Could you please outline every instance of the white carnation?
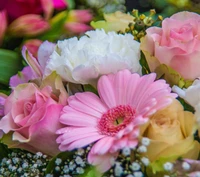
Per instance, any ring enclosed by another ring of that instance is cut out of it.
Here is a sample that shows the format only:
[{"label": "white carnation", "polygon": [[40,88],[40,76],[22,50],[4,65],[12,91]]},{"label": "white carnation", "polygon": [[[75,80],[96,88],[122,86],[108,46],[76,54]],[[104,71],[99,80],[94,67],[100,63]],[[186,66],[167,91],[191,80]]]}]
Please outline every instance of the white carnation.
[{"label": "white carnation", "polygon": [[198,79],[194,81],[193,84],[186,89],[182,89],[176,86],[174,86],[173,85],[172,90],[175,92],[188,103],[192,106],[193,106],[195,110],[195,114],[199,122],[200,120],[200,80]]},{"label": "white carnation", "polygon": [[109,32],[108,34],[103,30],[87,31],[84,36],[79,39],[76,37],[57,42],[57,46],[50,58],[45,69],[45,76],[49,75],[52,71],[56,71],[62,78],[63,80],[75,83],[87,84],[96,83],[96,80],[102,75],[111,73],[115,73],[120,70],[128,69],[132,72],[141,73],[141,67],[139,62],[140,56],[140,43],[134,40],[132,34],[126,34],[124,35],[113,32]]}]

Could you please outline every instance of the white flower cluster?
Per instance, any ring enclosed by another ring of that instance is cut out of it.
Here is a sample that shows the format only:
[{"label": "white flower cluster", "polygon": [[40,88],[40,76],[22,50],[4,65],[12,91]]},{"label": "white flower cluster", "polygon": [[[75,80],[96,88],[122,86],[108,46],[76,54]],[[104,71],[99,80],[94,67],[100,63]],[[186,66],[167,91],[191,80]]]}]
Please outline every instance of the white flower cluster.
[{"label": "white flower cluster", "polygon": [[133,72],[141,73],[141,67],[139,62],[140,56],[140,43],[134,40],[132,34],[126,34],[124,35],[113,32],[105,33],[104,30],[87,31],[84,36],[79,39],[75,37],[61,41],[58,41],[57,46],[56,46],[47,63],[44,74],[47,76],[53,71],[55,71],[61,76],[64,81],[68,81],[73,83],[90,84],[94,84],[98,78],[102,75],[111,73],[115,73],[120,70],[127,69]]}]

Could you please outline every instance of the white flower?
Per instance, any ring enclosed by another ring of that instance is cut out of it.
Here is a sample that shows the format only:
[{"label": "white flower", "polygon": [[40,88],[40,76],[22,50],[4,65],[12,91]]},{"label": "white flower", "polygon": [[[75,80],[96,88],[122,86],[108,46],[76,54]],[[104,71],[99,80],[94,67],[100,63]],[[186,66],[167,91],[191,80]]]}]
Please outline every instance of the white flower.
[{"label": "white flower", "polygon": [[96,83],[96,80],[102,75],[111,73],[115,73],[120,70],[128,69],[133,72],[141,73],[141,67],[139,62],[140,56],[139,42],[135,41],[130,33],[124,35],[113,32],[105,33],[104,30],[87,31],[84,36],[79,39],[75,37],[61,41],[58,41],[57,46],[52,54],[49,59],[47,65],[45,69],[45,75],[49,75],[52,71],[56,71],[62,78],[63,80],[75,83],[88,84],[88,83],[92,84]]},{"label": "white flower", "polygon": [[172,90],[175,92],[188,103],[192,106],[193,106],[195,110],[195,114],[199,122],[200,120],[200,80],[198,79],[196,80],[195,80],[191,86],[186,89],[182,89],[176,86],[174,86],[173,85]]},{"label": "white flower", "polygon": [[173,168],[173,164],[169,162],[167,162],[163,165],[165,170],[167,171],[171,171]]}]

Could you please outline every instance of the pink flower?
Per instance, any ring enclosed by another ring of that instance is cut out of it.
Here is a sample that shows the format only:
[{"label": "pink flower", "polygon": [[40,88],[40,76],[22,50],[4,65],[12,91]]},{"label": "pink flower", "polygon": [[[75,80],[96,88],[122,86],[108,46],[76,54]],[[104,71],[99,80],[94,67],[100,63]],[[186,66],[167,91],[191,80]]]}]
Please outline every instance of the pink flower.
[{"label": "pink flower", "polygon": [[30,39],[24,42],[26,43],[22,44],[27,47],[25,48],[29,49],[28,50],[33,56],[33,57],[37,58],[38,52],[38,50],[43,41],[42,41],[38,39]]},{"label": "pink flower", "polygon": [[18,18],[10,24],[7,30],[8,30],[8,33],[12,34],[12,35],[21,37],[24,36],[33,36],[38,35],[45,32],[46,31],[50,29],[50,25],[47,21],[42,18],[42,16],[34,14],[26,14],[28,15],[24,15]]},{"label": "pink flower", "polygon": [[52,75],[47,78],[43,81],[42,88],[38,88],[35,84],[31,83],[21,84],[17,86],[11,94],[6,100],[4,107],[4,111],[5,115],[0,121],[0,129],[5,133],[1,141],[6,144],[11,148],[21,148],[33,152],[37,152],[39,151],[51,156],[58,154],[60,152],[57,145],[56,140],[57,136],[55,132],[63,126],[59,122],[59,115],[63,107],[66,103],[67,95],[63,85],[61,79],[54,74],[56,73],[52,73]]},{"label": "pink flower", "polygon": [[20,17],[21,16],[28,14],[43,14],[43,12],[46,12],[46,7],[50,4],[56,9],[62,9],[66,7],[67,5],[65,1],[66,0],[5,0],[7,1],[4,0],[0,1],[0,11],[2,10],[6,10],[9,21],[10,22]]},{"label": "pink flower", "polygon": [[140,77],[138,74],[132,74],[126,69],[115,74],[103,75],[98,82],[98,90],[99,96],[89,92],[77,93],[73,96],[69,97],[68,101],[68,105],[64,107],[60,117],[60,122],[67,126],[57,131],[58,134],[62,134],[57,138],[57,143],[60,143],[59,149],[62,151],[69,151],[73,149],[83,147],[88,145],[91,143],[96,142],[93,146],[88,155],[88,162],[96,166],[99,170],[103,172],[107,170],[111,167],[111,159],[116,157],[119,150],[125,147],[133,148],[137,146],[138,142],[139,129],[139,125],[145,123],[148,119],[148,117],[160,109],[170,104],[172,100],[171,97],[176,97],[176,94],[170,93],[171,90],[164,80],[159,80],[154,82],[156,76],[154,73]]},{"label": "pink flower", "polygon": [[35,77],[33,72],[31,68],[29,67],[31,66],[27,66],[25,67],[24,67],[22,71],[15,75],[10,78],[10,80],[9,84],[11,88],[13,88],[20,84],[24,83],[28,83],[30,79],[31,80],[37,78]]},{"label": "pink flower", "polygon": [[0,93],[0,119],[3,115],[4,117],[4,107],[5,101],[7,97],[8,96],[2,93]]},{"label": "pink flower", "polygon": [[162,23],[162,28],[156,27],[151,27],[146,30],[147,34],[142,41],[141,48],[145,55],[151,71],[155,71],[155,70],[160,64],[164,64],[170,67],[176,71],[185,79],[190,79],[192,80],[200,76],[200,72],[199,68],[200,62],[199,55],[200,57],[200,32],[199,28],[200,22],[200,15],[191,12],[183,11],[185,12],[180,12],[173,15],[169,18],[165,18]]},{"label": "pink flower", "polygon": [[92,27],[86,23],[89,23],[92,19],[93,17],[90,11],[88,10],[73,10],[69,11],[67,20],[64,26],[66,29],[72,33],[77,33],[75,34],[83,33],[92,29]]},{"label": "pink flower", "polygon": [[67,7],[67,3],[66,0],[53,0],[53,4],[55,9],[61,10]]},{"label": "pink flower", "polygon": [[2,11],[0,11],[0,19],[1,23],[0,28],[0,45],[1,45],[6,31],[7,27],[8,23],[7,25],[6,11],[4,10]]},{"label": "pink flower", "polygon": [[23,46],[22,52],[22,56],[23,56],[25,60],[31,68],[32,70],[32,72],[35,78],[41,78],[43,77],[43,73],[47,63],[49,59],[51,54],[53,53],[55,46],[55,44],[47,41],[46,41],[42,43],[38,49],[38,56],[39,57],[35,58],[30,51],[29,52],[26,46]]}]

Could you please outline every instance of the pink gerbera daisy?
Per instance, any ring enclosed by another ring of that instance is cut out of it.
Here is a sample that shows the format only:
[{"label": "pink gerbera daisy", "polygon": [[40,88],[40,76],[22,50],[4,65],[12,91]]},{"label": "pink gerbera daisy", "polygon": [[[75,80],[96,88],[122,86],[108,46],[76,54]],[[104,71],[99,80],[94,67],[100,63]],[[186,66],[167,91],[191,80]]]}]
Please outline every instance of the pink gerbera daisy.
[{"label": "pink gerbera daisy", "polygon": [[138,74],[132,74],[126,69],[115,74],[103,75],[98,82],[98,89],[99,97],[93,93],[89,92],[77,93],[75,95],[68,98],[68,105],[64,107],[63,111],[60,118],[60,122],[68,126],[57,131],[58,134],[62,134],[57,139],[57,143],[60,143],[59,149],[62,151],[68,151],[88,145],[95,142],[88,155],[88,162],[98,167],[99,170],[103,172],[107,171],[111,166],[111,158],[115,157],[119,151],[125,147],[134,148],[138,145],[139,126],[147,121],[149,116],[171,103],[171,97],[176,97],[176,94],[170,93],[172,91],[167,83],[163,80],[154,81],[157,74],[154,73],[140,77]]}]

